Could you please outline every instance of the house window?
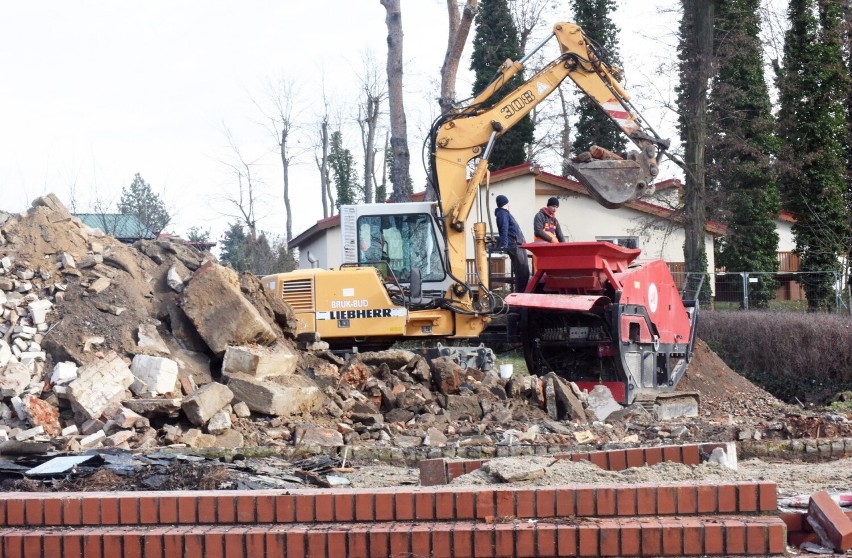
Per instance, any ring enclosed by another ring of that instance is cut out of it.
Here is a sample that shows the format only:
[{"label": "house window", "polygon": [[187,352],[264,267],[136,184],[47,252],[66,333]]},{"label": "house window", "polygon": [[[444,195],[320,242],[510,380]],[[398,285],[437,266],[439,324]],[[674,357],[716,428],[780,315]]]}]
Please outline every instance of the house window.
[{"label": "house window", "polygon": [[609,237],[603,236],[605,237],[596,237],[596,241],[606,241],[616,245],[624,248],[628,248],[632,249],[639,248],[639,242],[638,237]]},{"label": "house window", "polygon": [[372,215],[359,217],[357,222],[358,240],[358,262],[364,264],[384,264],[388,266],[398,281],[409,282],[412,267],[421,269],[421,281],[442,281],[445,276],[440,250],[431,217],[427,214],[403,214],[401,215]]}]

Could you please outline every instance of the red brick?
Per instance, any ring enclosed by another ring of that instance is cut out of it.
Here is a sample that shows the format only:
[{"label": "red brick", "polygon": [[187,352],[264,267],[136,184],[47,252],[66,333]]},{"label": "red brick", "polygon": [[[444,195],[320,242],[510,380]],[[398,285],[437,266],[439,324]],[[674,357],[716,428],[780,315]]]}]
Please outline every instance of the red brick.
[{"label": "red brick", "polygon": [[[158,496],[159,520],[159,524],[173,524],[177,522],[177,498],[174,496]],[[231,520],[226,522],[233,522],[233,517]],[[220,502],[220,513],[222,506]],[[222,517],[220,516],[219,520],[222,521]]]},{"label": "red brick", "polygon": [[139,513],[138,508],[139,498],[130,496],[120,498],[119,503],[119,518],[122,525],[134,525],[139,523]]},{"label": "red brick", "polygon": [[536,506],[535,517],[540,518],[550,518],[555,516],[556,512],[556,492],[554,488],[546,487],[541,487],[536,490]]},{"label": "red brick", "polygon": [[454,497],[455,501],[455,518],[458,520],[465,520],[474,519],[476,516],[476,512],[475,497],[473,492],[466,490],[455,493]]},{"label": "red brick", "polygon": [[689,515],[696,514],[698,509],[697,494],[697,490],[695,486],[689,485],[679,486],[677,490],[677,514],[682,515],[686,514]]},{"label": "red brick", "polygon": [[728,554],[744,554],[746,549],[745,526],[741,521],[731,520],[724,520],[723,523],[725,530],[725,549]]},{"label": "red brick", "polygon": [[458,477],[464,475],[464,465],[460,462],[447,462],[447,483]]},{"label": "red brick", "polygon": [[452,530],[453,552],[453,558],[473,558],[473,531],[469,526],[465,525],[464,526],[456,525]]},{"label": "red brick", "polygon": [[642,555],[647,556],[657,556],[662,555],[663,548],[662,545],[662,527],[659,522],[649,520],[641,522]]},{"label": "red brick", "polygon": [[265,536],[265,540],[266,556],[279,558],[285,556],[286,548],[286,533],[282,531],[278,531],[274,532],[267,532]]},{"label": "red brick", "polygon": [[615,487],[598,487],[596,490],[596,515],[599,517],[616,516],[616,491]]},{"label": "red brick", "polygon": [[501,558],[512,558],[515,556],[514,547],[514,526],[511,524],[498,524],[494,526],[494,556]]},{"label": "red brick", "polygon": [[139,524],[157,524],[159,520],[159,516],[158,497],[152,496],[141,496],[138,501],[139,503]]},{"label": "red brick", "polygon": [[717,512],[722,513],[731,513],[737,511],[737,487],[733,484],[724,483],[717,485]]},{"label": "red brick", "polygon": [[443,485],[448,484],[446,463],[444,459],[428,459],[419,461],[419,476],[421,486],[432,486]]},{"label": "red brick", "polygon": [[596,500],[595,488],[591,487],[579,487],[575,489],[576,497],[576,515],[582,517],[591,517],[595,515],[595,498]]},{"label": "red brick", "polygon": [[236,499],[236,509],[235,513],[237,523],[254,523],[256,520],[256,504],[254,495],[243,494],[245,495],[239,495]]},{"label": "red brick", "polygon": [[758,509],[758,492],[756,483],[746,482],[738,483],[738,490],[739,512],[756,512]]},{"label": "red brick", "polygon": [[306,537],[305,529],[293,527],[286,531],[286,556],[307,556]]},{"label": "red brick", "polygon": [[687,465],[700,465],[700,450],[698,445],[687,445],[682,447],[683,463]]},{"label": "red brick", "polygon": [[120,525],[119,498],[112,496],[106,496],[101,498],[100,504],[101,508],[101,525]]},{"label": "red brick", "polygon": [[435,510],[434,506],[435,494],[431,492],[419,492],[415,494],[415,514],[417,520],[430,520],[435,519]]},{"label": "red brick", "polygon": [[768,526],[768,547],[767,552],[770,554],[781,554],[785,552],[786,548],[786,531],[784,525],[779,523],[773,523]]},{"label": "red brick", "polygon": [[280,495],[275,498],[276,518],[276,523],[291,523],[295,522],[295,499],[293,495]]},{"label": "red brick", "polygon": [[[433,529],[431,533],[431,540],[432,558],[453,558],[452,546],[451,527],[449,524],[439,524],[433,524]],[[377,553],[373,553],[374,556],[379,556],[382,554]]]},{"label": "red brick", "polygon": [[89,496],[84,496],[82,499],[82,521],[83,525],[100,525],[100,498]]},{"label": "red brick", "polygon": [[[303,523],[310,523],[314,521],[315,494],[311,493],[305,494],[294,494],[295,503],[295,521]],[[368,519],[371,520],[372,516]]]},{"label": "red brick", "polygon": [[556,489],[556,516],[563,518],[575,515],[575,491],[571,488],[563,488],[561,487]]},{"label": "red brick", "polygon": [[[179,556],[183,556],[184,544],[184,532],[179,529],[172,529],[163,535],[163,549],[166,557]],[[118,556],[113,554],[107,554],[105,549],[105,557]]]},{"label": "red brick", "polygon": [[763,512],[773,512],[777,511],[777,485],[773,482],[758,482],[759,500],[759,510]]},{"label": "red brick", "polygon": [[372,556],[386,556],[389,552],[389,535],[384,525],[379,525],[377,526],[372,526],[369,530],[368,538],[369,542],[370,554]]},{"label": "red brick", "polygon": [[518,518],[535,518],[535,491],[531,489],[519,489],[516,493],[516,497],[515,516]]},{"label": "red brick", "polygon": [[710,555],[723,555],[725,548],[724,541],[725,532],[722,523],[708,523],[704,522],[704,553]]},{"label": "red brick", "polygon": [[[189,533],[185,533],[183,537],[183,553],[177,556],[184,556],[188,558],[197,557],[201,558],[205,556],[204,549],[204,534],[200,532],[193,532]],[[264,556],[263,551],[255,556]],[[121,556],[119,553],[114,556]],[[283,554],[283,549],[281,554],[279,556]]]},{"label": "red brick", "polygon": [[[345,557],[347,552],[346,541],[346,532],[341,530],[329,529],[327,536],[327,545],[328,555],[334,557]],[[250,554],[250,558],[254,556]]]},{"label": "red brick", "polygon": [[315,497],[315,520],[318,522],[329,522],[334,521],[334,495],[330,493],[326,493],[324,494],[317,494]]},{"label": "red brick", "polygon": [[767,530],[765,525],[761,524],[746,524],[746,552],[750,554],[765,554],[767,550],[768,545],[766,541]]},{"label": "red brick", "polygon": [[[390,556],[408,556],[412,555],[410,530],[410,526],[405,524],[398,524],[391,527],[389,536],[390,552]],[[335,556],[331,551],[328,556]]]},{"label": "red brick", "polygon": [[89,531],[83,534],[83,554],[85,558],[99,558],[103,557],[106,558],[103,551],[101,536],[99,532]]},{"label": "red brick", "polygon": [[415,497],[413,492],[407,491],[403,491],[394,495],[394,499],[395,519],[398,521],[409,521],[415,519]]},{"label": "red brick", "polygon": [[306,538],[307,550],[305,556],[313,556],[322,557],[329,556],[327,546],[327,528],[325,527],[311,526],[313,527],[308,528]]},{"label": "red brick", "polygon": [[627,456],[626,451],[622,450],[615,450],[608,452],[608,461],[609,459],[608,469],[612,471],[619,471],[623,470],[627,468]]},{"label": "red brick", "polygon": [[571,454],[571,460],[576,462],[584,460],[592,462],[591,461],[591,454],[589,453],[579,453],[575,454]]},{"label": "red brick", "polygon": [[480,468],[485,461],[479,460],[470,460],[462,462],[464,474],[470,473]]},{"label": "red brick", "polygon": [[59,533],[47,533],[42,539],[42,553],[40,556],[47,558],[58,558],[63,556],[62,545],[63,534]]},{"label": "red brick", "polygon": [[[494,530],[492,524],[475,524],[473,532],[473,554],[476,558],[483,557],[492,557],[494,554]],[[413,555],[417,556],[417,547],[412,545],[414,550]]]},{"label": "red brick", "polygon": [[[162,558],[166,558],[163,540],[163,534],[166,529],[154,528],[146,532],[143,536],[142,545],[143,543],[143,555],[147,558],[151,557]],[[208,553],[205,557],[211,556],[215,556]],[[87,554],[85,558],[89,558]]]},{"label": "red brick", "polygon": [[599,530],[597,525],[589,524],[587,525],[580,525],[578,529],[578,537],[579,541],[578,554],[580,556],[599,556]]},{"label": "red brick", "polygon": [[590,460],[593,464],[602,469],[607,470],[608,468],[608,461],[607,457],[606,452],[592,452],[590,455]]},{"label": "red brick", "polygon": [[621,536],[621,552],[623,556],[637,556],[641,555],[641,525],[637,522],[626,522],[621,524],[620,530]]},{"label": "red brick", "polygon": [[659,486],[657,489],[657,515],[673,515],[677,513],[677,487],[671,486]]},{"label": "red brick", "polygon": [[805,521],[806,515],[805,513],[792,512],[782,513],[777,516],[785,523],[787,530],[791,532],[802,531],[804,528],[803,524]]},{"label": "red brick", "polygon": [[620,516],[635,516],[637,513],[637,506],[636,489],[630,486],[616,487],[616,514]]},{"label": "red brick", "polygon": [[411,544],[413,556],[429,556],[431,551],[430,548],[430,527],[425,525],[413,525],[411,528]]},{"label": "red brick", "polygon": [[40,558],[44,556],[42,548],[42,537],[45,533],[35,530],[29,530],[23,538],[22,552],[24,557]]},{"label": "red brick", "polygon": [[[80,533],[67,532],[62,535],[62,554],[59,556],[66,557],[71,557],[75,558],[83,556],[83,537]],[[11,558],[12,554],[4,553],[4,556]]]},{"label": "red brick", "polygon": [[703,544],[703,527],[700,521],[693,519],[682,519],[683,533],[683,553],[688,556],[695,555],[700,555],[704,553]]},{"label": "red brick", "polygon": [[493,518],[497,516],[495,497],[495,492],[491,489],[478,490],[476,494],[476,510],[475,517],[478,519],[482,519]]},{"label": "red brick", "polygon": [[602,521],[598,523],[599,533],[599,556],[618,556],[620,553],[620,539],[621,535],[620,526],[616,521]]},{"label": "red brick", "polygon": [[198,523],[215,524],[217,521],[217,509],[218,501],[215,495],[202,495],[197,498],[197,508]]},{"label": "red brick", "polygon": [[818,525],[834,545],[836,549],[845,550],[852,548],[852,521],[843,512],[839,506],[826,491],[820,491],[810,496],[807,521],[813,526]]},{"label": "red brick", "polygon": [[541,522],[537,524],[536,535],[536,548],[540,556],[558,556],[557,535],[557,530],[555,525]]},{"label": "red brick", "polygon": [[25,500],[24,501],[24,507],[25,525],[32,526],[43,525],[44,521],[44,500],[41,498],[30,498]]},{"label": "red brick", "polygon": [[497,489],[495,492],[496,517],[515,517],[515,498],[516,494],[514,490],[506,489]]},{"label": "red brick", "polygon": [[273,496],[269,494],[265,494],[256,496],[257,523],[275,523],[275,501]]},{"label": "red brick", "polygon": [[535,537],[535,524],[524,523],[526,524],[516,524],[515,535],[515,555],[519,558],[530,558],[536,556]]},{"label": "red brick", "polygon": [[716,513],[717,509],[717,485],[700,484],[696,486],[697,492],[697,513]]},{"label": "red brick", "polygon": [[[348,555],[349,558],[370,558],[368,538],[368,533],[366,528],[354,528],[347,531]],[[277,556],[271,554],[269,556]]]},{"label": "red brick", "polygon": [[454,502],[453,493],[451,492],[442,491],[435,494],[435,515],[436,519],[454,519]]},{"label": "red brick", "polygon": [[648,466],[654,465],[663,461],[663,453],[662,448],[657,447],[655,448],[645,448],[644,451],[645,456],[645,461]]},{"label": "red brick", "polygon": [[374,517],[376,521],[392,521],[394,518],[394,493],[375,493],[375,513]]},{"label": "red brick", "polygon": [[680,446],[665,446],[662,448],[663,452],[663,460],[668,462],[681,463],[683,462]]},{"label": "red brick", "polygon": [[680,520],[669,519],[665,519],[660,521],[662,529],[662,545],[663,555],[668,556],[683,556],[683,528]]},{"label": "red brick", "polygon": [[[0,526],[7,526],[6,517],[6,504],[9,498],[0,498]],[[0,551],[2,548],[2,543],[0,543]]]},{"label": "red brick", "polygon": [[572,525],[557,524],[557,543],[559,556],[574,556],[578,555],[578,536],[577,527]]},{"label": "red brick", "polygon": [[123,558],[143,558],[143,531],[122,531],[122,540],[123,552],[120,556]]},{"label": "red brick", "polygon": [[[205,553],[203,558],[227,558],[225,554],[225,535],[229,527],[218,527],[218,526],[205,533],[204,542]],[[145,558],[148,558],[146,554]]]},{"label": "red brick", "polygon": [[333,495],[334,501],[334,507],[335,521],[342,522],[354,521],[355,518],[354,503],[354,498],[352,494],[342,493],[337,493]]},{"label": "red brick", "polygon": [[637,487],[637,514],[641,516],[646,515],[656,515],[656,499],[657,495],[656,486],[642,485]]},{"label": "red brick", "polygon": [[628,468],[633,467],[641,467],[645,465],[645,457],[643,449],[639,448],[633,448],[625,450],[626,458],[626,464]]},{"label": "red brick", "polygon": [[182,496],[177,497],[178,517],[178,523],[183,524],[194,524],[198,522],[197,505],[197,499],[193,496]]}]

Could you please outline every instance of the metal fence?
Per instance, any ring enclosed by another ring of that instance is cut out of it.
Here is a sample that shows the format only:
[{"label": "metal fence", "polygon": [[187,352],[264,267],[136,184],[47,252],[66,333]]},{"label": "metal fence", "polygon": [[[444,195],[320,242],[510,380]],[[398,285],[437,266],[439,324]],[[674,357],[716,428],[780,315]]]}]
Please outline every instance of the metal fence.
[{"label": "metal fence", "polygon": [[[835,271],[815,272],[786,272],[718,272],[709,274],[709,279],[714,287],[710,301],[702,300],[702,307],[707,306],[716,310],[732,310],[766,308],[774,310],[808,311],[808,304],[806,294],[808,285],[825,285],[830,292],[833,299],[830,310],[836,312],[850,312],[850,294],[847,286],[843,285],[841,273]],[[673,272],[674,279],[680,287],[686,278],[687,273]]]}]

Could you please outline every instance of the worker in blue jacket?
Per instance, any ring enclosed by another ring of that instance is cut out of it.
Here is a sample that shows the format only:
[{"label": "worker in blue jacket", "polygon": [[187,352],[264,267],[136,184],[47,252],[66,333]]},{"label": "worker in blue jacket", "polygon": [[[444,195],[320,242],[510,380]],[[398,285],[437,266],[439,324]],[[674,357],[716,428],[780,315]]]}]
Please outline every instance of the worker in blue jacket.
[{"label": "worker in blue jacket", "polygon": [[510,258],[515,284],[514,288],[515,292],[523,292],[526,288],[530,275],[528,264],[527,252],[522,246],[525,241],[524,236],[517,222],[508,209],[509,199],[504,195],[497,195],[496,200],[497,207],[495,214],[499,234],[498,249],[504,250]]}]

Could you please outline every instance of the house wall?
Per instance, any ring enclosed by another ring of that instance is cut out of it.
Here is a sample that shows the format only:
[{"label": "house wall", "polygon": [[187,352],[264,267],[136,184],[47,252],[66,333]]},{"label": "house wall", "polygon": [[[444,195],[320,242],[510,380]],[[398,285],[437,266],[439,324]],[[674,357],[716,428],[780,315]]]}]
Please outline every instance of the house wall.
[{"label": "house wall", "polygon": [[795,248],[795,241],[792,230],[793,223],[776,219],[775,222],[777,234],[779,235],[778,252],[792,252]]},{"label": "house wall", "polygon": [[299,269],[306,269],[312,267],[307,257],[309,252],[318,260],[318,268],[330,269],[339,267],[342,262],[342,243],[340,229],[339,225],[321,231],[313,238],[299,246]]}]

